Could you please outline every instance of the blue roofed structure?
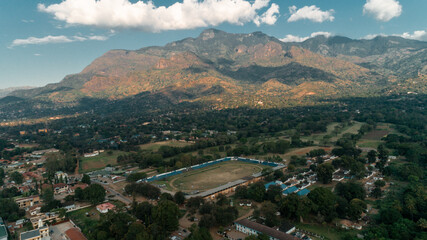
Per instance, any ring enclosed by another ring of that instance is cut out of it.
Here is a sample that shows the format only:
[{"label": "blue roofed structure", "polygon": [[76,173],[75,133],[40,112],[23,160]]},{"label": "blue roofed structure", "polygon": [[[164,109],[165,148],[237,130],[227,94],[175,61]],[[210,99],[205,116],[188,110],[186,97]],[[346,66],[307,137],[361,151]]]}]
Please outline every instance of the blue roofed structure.
[{"label": "blue roofed structure", "polygon": [[299,189],[295,186],[291,186],[293,187],[287,188],[287,189],[283,191],[283,194],[287,195],[288,194],[292,193],[298,190]]},{"label": "blue roofed structure", "polygon": [[288,186],[284,184],[281,184],[280,186],[282,190],[286,189]]},{"label": "blue roofed structure", "polygon": [[267,189],[271,186],[273,186],[277,184],[273,181],[271,182],[270,182],[264,185],[266,190],[269,190]]},{"label": "blue roofed structure", "polygon": [[311,191],[305,188],[297,192],[298,197],[299,196],[304,196],[306,195]]}]

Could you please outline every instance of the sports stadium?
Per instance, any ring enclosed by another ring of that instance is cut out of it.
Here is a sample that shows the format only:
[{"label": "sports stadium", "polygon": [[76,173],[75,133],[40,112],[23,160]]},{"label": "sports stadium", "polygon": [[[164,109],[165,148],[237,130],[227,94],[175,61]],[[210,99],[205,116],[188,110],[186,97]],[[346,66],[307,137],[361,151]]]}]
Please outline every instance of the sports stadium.
[{"label": "sports stadium", "polygon": [[187,197],[199,196],[205,198],[214,198],[219,194],[226,194],[235,190],[236,186],[246,185],[261,180],[261,172],[268,168],[274,170],[284,168],[285,164],[239,157],[226,157],[223,158],[169,172],[160,174],[154,176],[139,180],[139,182],[148,182],[160,186],[164,189],[171,192],[176,192],[181,191],[187,194]]}]

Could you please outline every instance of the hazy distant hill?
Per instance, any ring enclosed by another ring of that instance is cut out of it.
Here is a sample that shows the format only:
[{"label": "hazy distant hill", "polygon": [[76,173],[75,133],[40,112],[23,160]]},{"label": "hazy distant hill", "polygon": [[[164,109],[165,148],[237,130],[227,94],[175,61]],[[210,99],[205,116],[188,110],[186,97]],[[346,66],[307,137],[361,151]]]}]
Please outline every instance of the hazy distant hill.
[{"label": "hazy distant hill", "polygon": [[6,96],[12,92],[19,90],[26,90],[34,88],[35,87],[26,86],[22,86],[24,87],[13,87],[2,89],[0,89],[0,98],[2,98]]},{"label": "hazy distant hill", "polygon": [[259,32],[248,34],[232,34],[213,29],[204,30],[198,38],[188,38],[159,47],[147,47],[135,51],[123,50],[112,50],[95,60],[80,73],[67,76],[60,83],[50,84],[45,87],[11,93],[12,96],[58,103],[73,103],[83,98],[110,99],[119,99],[131,96],[153,96],[149,99],[168,99],[168,102],[181,102],[185,101],[207,103],[219,108],[243,106],[274,107],[301,104],[323,98],[336,98],[346,96],[364,96],[386,94],[399,90],[400,83],[410,89],[407,79],[420,80],[416,83],[425,86],[423,75],[426,71],[426,49],[427,43],[394,37],[378,37],[372,40],[354,40],[343,37],[334,37],[328,38],[321,36],[310,39],[302,43],[285,43]]},{"label": "hazy distant hill", "polygon": [[349,61],[385,74],[395,75],[402,78],[415,77],[422,75],[427,75],[427,42],[406,39],[399,37],[392,36],[386,37],[382,36],[378,36],[370,40],[355,40],[340,36],[336,36],[328,38],[323,36],[318,36],[299,43],[295,43],[295,45],[326,56],[335,57]]}]

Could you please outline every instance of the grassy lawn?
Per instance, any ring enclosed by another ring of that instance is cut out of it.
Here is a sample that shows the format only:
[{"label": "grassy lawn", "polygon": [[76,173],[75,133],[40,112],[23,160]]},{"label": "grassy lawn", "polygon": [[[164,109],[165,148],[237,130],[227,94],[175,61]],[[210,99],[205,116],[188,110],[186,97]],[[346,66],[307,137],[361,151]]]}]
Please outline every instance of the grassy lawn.
[{"label": "grassy lawn", "polygon": [[377,149],[380,144],[384,142],[383,141],[375,140],[368,140],[362,139],[357,142],[357,146],[361,148],[373,148]]},{"label": "grassy lawn", "polygon": [[126,153],[122,151],[111,151],[114,152],[110,155],[109,155],[106,150],[105,152],[101,153],[97,156],[84,158],[85,157],[81,158],[80,163],[80,172],[84,173],[105,168],[108,165],[117,165],[117,158],[120,154],[121,155]]},{"label": "grassy lawn", "polygon": [[336,134],[334,133],[335,127],[339,126],[339,123],[332,123],[327,126],[327,130],[325,133],[313,134],[309,136],[305,136],[301,137],[302,140],[307,141],[312,141],[316,144],[320,144],[324,142],[324,140],[323,140],[325,136],[329,136],[329,137],[326,143],[329,145],[333,145],[337,140],[347,133],[353,134],[357,134],[359,129],[365,123],[353,121],[353,124],[344,127]]},{"label": "grassy lawn", "polygon": [[312,224],[298,223],[294,223],[297,228],[305,230],[326,237],[327,239],[334,240],[340,240],[346,233],[354,234],[358,231],[354,230],[347,230],[328,225]]},{"label": "grassy lawn", "polygon": [[190,145],[192,145],[192,143],[177,141],[171,140],[169,141],[164,141],[151,143],[140,145],[140,148],[144,150],[146,150],[157,151],[161,146],[180,147],[184,147]]},{"label": "grassy lawn", "polygon": [[235,202],[235,205],[238,211],[238,218],[239,218],[246,215],[247,214],[252,210],[251,207],[241,206],[240,206],[238,202]]},{"label": "grassy lawn", "polygon": [[[99,220],[99,213],[96,209],[95,207],[89,207],[87,208],[82,209],[68,213],[67,212],[67,217],[69,218],[82,229],[82,232],[86,234],[92,229],[96,226]],[[85,214],[88,213],[88,215]]]},{"label": "grassy lawn", "polygon": [[234,161],[230,162],[221,163],[184,173],[162,181],[155,181],[154,184],[166,184],[166,189],[176,191],[180,190],[185,192],[189,192],[197,190],[200,191],[204,191],[234,181],[261,171],[268,166],[262,165]]}]

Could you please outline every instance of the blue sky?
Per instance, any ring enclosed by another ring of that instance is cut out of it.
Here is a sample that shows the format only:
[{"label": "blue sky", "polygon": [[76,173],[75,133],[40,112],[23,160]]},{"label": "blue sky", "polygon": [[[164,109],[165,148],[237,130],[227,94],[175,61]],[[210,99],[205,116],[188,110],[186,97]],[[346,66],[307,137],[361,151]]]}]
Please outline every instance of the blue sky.
[{"label": "blue sky", "polygon": [[42,86],[49,83],[59,82],[65,75],[79,72],[97,57],[112,49],[136,49],[147,46],[160,45],[187,37],[197,37],[204,28],[214,27],[228,32],[245,33],[260,31],[286,41],[301,41],[312,35],[318,34],[347,36],[353,38],[362,38],[380,34],[389,35],[397,35],[419,40],[427,41],[427,19],[425,13],[427,1],[413,0],[230,0],[184,0],[179,1],[159,0],[148,1],[122,0],[0,0],[0,88],[19,86]]}]

